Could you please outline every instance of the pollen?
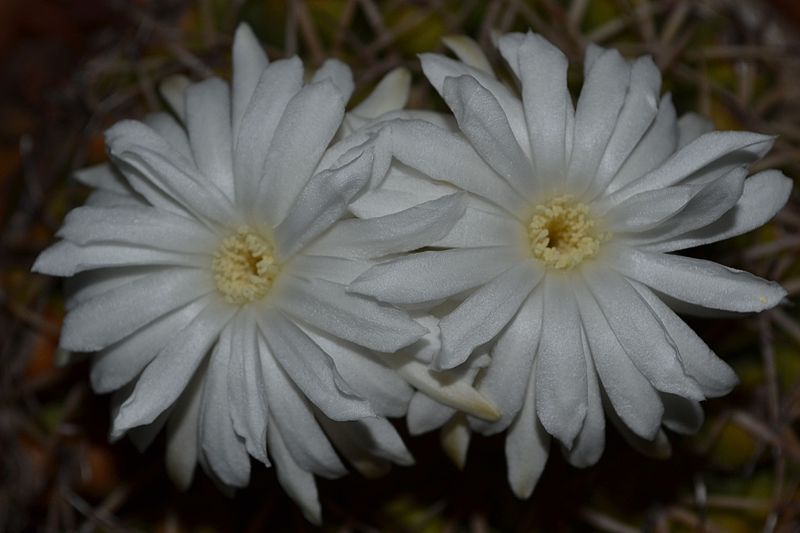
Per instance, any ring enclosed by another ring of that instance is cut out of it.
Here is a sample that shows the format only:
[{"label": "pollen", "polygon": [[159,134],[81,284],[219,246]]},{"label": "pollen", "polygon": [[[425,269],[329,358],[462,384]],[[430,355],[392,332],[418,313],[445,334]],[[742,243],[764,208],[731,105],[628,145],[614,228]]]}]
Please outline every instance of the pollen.
[{"label": "pollen", "polygon": [[263,298],[268,293],[280,271],[280,267],[274,256],[274,247],[271,241],[261,236],[248,227],[240,227],[236,233],[224,239],[219,248],[213,256],[212,269],[217,288],[228,303],[238,305],[246,304]]},{"label": "pollen", "polygon": [[552,269],[567,270],[574,268],[585,260],[596,256],[603,241],[610,239],[610,234],[599,231],[596,222],[586,205],[575,201],[571,195],[558,196],[547,202],[536,206],[528,227],[528,237],[532,256]]}]

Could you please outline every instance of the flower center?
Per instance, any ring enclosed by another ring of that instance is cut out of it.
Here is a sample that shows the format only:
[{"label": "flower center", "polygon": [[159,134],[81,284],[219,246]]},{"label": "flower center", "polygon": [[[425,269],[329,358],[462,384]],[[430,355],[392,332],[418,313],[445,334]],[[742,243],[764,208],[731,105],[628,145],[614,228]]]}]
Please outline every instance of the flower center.
[{"label": "flower center", "polygon": [[274,248],[271,242],[257,234],[248,227],[240,227],[236,234],[226,237],[213,257],[212,268],[217,288],[228,303],[242,305],[262,298],[266,295],[281,270],[274,256]]},{"label": "flower center", "polygon": [[597,231],[596,222],[590,215],[589,208],[583,203],[575,202],[573,197],[569,195],[558,196],[547,202],[536,206],[528,227],[528,237],[532,255],[548,267],[561,270],[567,270],[575,267],[585,259],[593,257],[597,254],[601,243],[609,238],[610,234]]}]

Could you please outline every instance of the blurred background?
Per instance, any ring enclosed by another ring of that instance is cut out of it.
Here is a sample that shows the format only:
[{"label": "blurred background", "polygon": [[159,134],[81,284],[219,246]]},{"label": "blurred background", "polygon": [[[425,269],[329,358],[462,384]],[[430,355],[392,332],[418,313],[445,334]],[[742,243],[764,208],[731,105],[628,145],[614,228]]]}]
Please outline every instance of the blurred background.
[{"label": "blurred background", "polygon": [[[665,90],[672,91],[679,112],[697,111],[711,118],[719,129],[744,129],[779,135],[774,149],[754,170],[776,166],[792,177],[800,176],[800,4],[795,0],[230,0],[163,1],[149,0],[0,0],[0,427],[0,531],[301,531],[313,529],[278,487],[273,471],[257,467],[251,486],[232,497],[223,496],[201,472],[188,492],[176,492],[164,473],[162,439],[141,455],[127,440],[108,444],[108,399],[89,391],[86,363],[59,369],[57,340],[64,307],[60,281],[28,273],[34,258],[52,239],[66,212],[83,201],[88,191],[69,178],[72,170],[105,160],[102,132],[119,119],[140,117],[163,106],[156,87],[160,79],[179,72],[199,80],[213,73],[229,76],[231,38],[238,21],[248,21],[272,58],[300,54],[310,70],[329,57],[338,57],[353,66],[359,100],[388,70],[404,65],[415,75],[410,107],[444,108],[438,96],[423,82],[416,53],[442,50],[441,36],[462,33],[477,39],[501,73],[503,69],[491,45],[491,32],[534,29],[561,47],[574,63],[569,77],[573,88],[579,87],[583,48],[590,41],[618,48],[626,55],[652,54],[664,72]],[[800,531],[800,314],[793,304],[752,318],[689,320],[710,346],[736,369],[743,382],[727,397],[706,402],[707,420],[699,436],[672,436],[673,457],[662,461],[641,456],[609,430],[606,453],[595,468],[573,470],[555,451],[530,501],[515,500],[506,483],[502,438],[475,438],[463,473],[453,466],[440,449],[436,434],[408,441],[418,465],[396,469],[381,480],[365,480],[354,474],[340,481],[319,481],[326,530],[336,531],[481,532],[530,531],[706,531],[711,532]],[[771,224],[746,236],[691,252],[780,281],[795,299],[800,291],[800,205],[797,194]]]}]

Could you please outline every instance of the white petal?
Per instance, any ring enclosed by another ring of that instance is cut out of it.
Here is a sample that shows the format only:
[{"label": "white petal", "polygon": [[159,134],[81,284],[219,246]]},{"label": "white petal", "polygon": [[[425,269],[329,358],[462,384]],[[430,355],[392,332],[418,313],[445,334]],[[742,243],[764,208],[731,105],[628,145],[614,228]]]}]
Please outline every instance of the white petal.
[{"label": "white petal", "polygon": [[535,185],[531,164],[515,139],[507,118],[496,98],[473,78],[469,76],[462,76],[455,78],[445,78],[442,94],[444,99],[455,115],[461,130],[476,150],[487,163],[516,190],[527,197],[533,192]]},{"label": "white petal", "polygon": [[259,326],[269,346],[269,350],[286,373],[311,402],[330,418],[337,420],[352,420],[375,415],[367,401],[357,396],[338,373],[330,356],[321,350],[298,326],[279,312],[273,310],[267,313],[258,313]]},{"label": "white petal", "polygon": [[[616,206],[611,207],[606,216],[608,223],[608,230],[614,233],[639,232],[654,228],[684,209],[697,191],[695,187],[687,186],[676,186],[663,189],[642,192],[632,196]],[[604,204],[601,200],[600,205]]]},{"label": "white petal", "polygon": [[619,419],[613,410],[607,410],[608,419],[613,423],[625,441],[638,452],[648,457],[655,459],[666,459],[670,457],[672,450],[668,438],[663,430],[659,430],[653,439],[645,439],[631,432]]},{"label": "white petal", "polygon": [[[286,492],[301,508],[306,519],[316,525],[321,525],[321,512],[316,485],[313,475],[299,467],[290,454],[287,447],[278,431],[269,431],[268,438],[270,452],[275,464],[279,482]],[[270,425],[275,427],[271,420]]]},{"label": "white petal", "polygon": [[736,205],[716,221],[704,227],[665,240],[643,245],[643,249],[656,252],[668,252],[702,245],[727,239],[750,231],[768,222],[787,202],[793,186],[792,180],[776,170],[769,170],[757,174],[745,180],[742,194]]},{"label": "white petal", "polygon": [[530,138],[530,148],[536,176],[543,183],[557,183],[564,179],[568,161],[567,138],[572,138],[573,132],[567,129],[574,115],[572,100],[567,88],[567,59],[559,49],[540,36],[528,33],[518,50],[519,77],[522,83],[522,98],[525,117]]},{"label": "white petal", "polygon": [[420,435],[441,427],[445,424],[457,413],[456,409],[438,402],[421,392],[417,392],[411,399],[406,417],[406,422],[409,433],[413,436]]},{"label": "white petal", "polygon": [[321,422],[337,447],[350,459],[354,456],[370,457],[386,459],[401,465],[411,465],[414,461],[399,435],[390,422],[380,418],[370,418],[344,423],[329,421],[323,418]]},{"label": "white petal", "polygon": [[215,477],[229,487],[243,487],[248,484],[250,476],[250,461],[245,444],[236,434],[230,410],[241,406],[230,405],[229,397],[229,383],[230,360],[232,355],[234,327],[229,326],[224,328],[209,359],[200,410],[200,423],[199,440],[205,465],[211,470]]},{"label": "white petal", "polygon": [[235,309],[225,305],[212,302],[186,327],[175,334],[154,360],[143,371],[132,394],[121,407],[113,422],[112,436],[120,435],[130,428],[149,423],[174,402],[183,391],[209,350],[218,342],[219,335],[235,313]]},{"label": "white petal", "polygon": [[408,354],[403,352],[389,355],[381,355],[381,359],[409,383],[435,400],[445,405],[455,408],[473,416],[492,421],[499,419],[500,413],[493,404],[472,387],[471,380],[459,379],[452,379],[452,374],[431,371],[428,366],[415,360],[412,354]]},{"label": "white petal", "polygon": [[231,127],[231,110],[230,91],[227,83],[218,78],[211,78],[188,87],[186,94],[186,117],[188,133],[193,156],[198,168],[205,176],[230,198],[234,199],[233,152]]},{"label": "white petal", "polygon": [[704,419],[704,415],[703,410],[699,402],[673,395],[662,393],[662,398],[665,408],[664,418],[663,422],[665,427],[677,433],[690,435],[698,432],[702,426]]},{"label": "white petal", "polygon": [[166,465],[169,476],[180,490],[187,490],[191,484],[198,457],[199,416],[204,380],[201,376],[195,376],[174,406],[167,424]]},{"label": "white petal", "polygon": [[585,187],[593,178],[603,157],[624,103],[630,79],[631,67],[616,49],[608,49],[598,56],[588,73],[576,105],[574,129],[574,142],[567,176],[569,181],[579,187]]},{"label": "white petal", "polygon": [[84,206],[101,207],[126,207],[130,206],[137,207],[148,206],[149,204],[139,195],[132,191],[124,195],[100,190],[96,190],[89,195],[84,203]]},{"label": "white petal", "polygon": [[419,57],[423,71],[430,82],[440,95],[443,93],[444,80],[448,77],[456,77],[465,75],[473,77],[495,97],[504,111],[518,144],[526,151],[530,143],[521,104],[519,100],[510,89],[492,75],[468,65],[437,54],[420,54]]},{"label": "white petal", "polygon": [[346,469],[339,459],[315,418],[313,408],[276,361],[273,353],[263,338],[259,336],[259,352],[270,412],[267,435],[271,456],[272,452],[270,434],[279,433],[289,448],[290,454],[301,468],[327,478],[336,478],[346,473]]},{"label": "white petal", "polygon": [[253,317],[249,314],[250,310],[243,310],[232,325],[232,346],[227,378],[228,399],[234,431],[243,440],[249,454],[268,466],[266,434],[269,415],[266,393],[266,386],[261,366],[258,339],[259,334]]},{"label": "white petal", "polygon": [[656,117],[644,135],[622,165],[607,188],[608,192],[612,193],[637,180],[662,164],[670,156],[675,152],[677,146],[678,132],[675,109],[670,94],[666,94],[661,99]]},{"label": "white petal", "polygon": [[275,229],[275,236],[280,254],[284,259],[290,257],[315,239],[345,214],[350,200],[366,185],[371,175],[373,160],[372,150],[365,150],[355,160],[340,168],[324,171],[313,176],[302,190],[285,218]]},{"label": "white petal", "polygon": [[78,351],[93,351],[101,349],[123,338],[149,322],[213,290],[207,273],[185,269],[171,269],[156,273],[109,291],[83,303],[74,309],[65,317],[62,329],[60,344],[63,348]]},{"label": "white petal", "polygon": [[581,321],[574,294],[565,281],[548,275],[543,281],[544,315],[541,337],[536,357],[536,365],[534,370],[536,395],[535,400],[538,417],[545,429],[567,447],[571,447],[583,424],[587,413],[587,371],[582,338]]},{"label": "white petal", "polygon": [[604,191],[641,140],[655,119],[658,112],[659,94],[661,83],[661,73],[650,56],[637,58],[631,68],[630,83],[624,104],[616,121],[615,127],[602,156],[592,184],[592,189],[598,193]]},{"label": "white petal", "polygon": [[192,151],[186,131],[183,126],[179,123],[170,115],[163,112],[147,114],[142,121],[169,142],[172,147],[189,160],[193,160]]},{"label": "white petal", "polygon": [[308,280],[319,279],[347,285],[362,273],[369,269],[372,263],[358,260],[351,260],[346,258],[298,254],[293,257],[290,262],[286,263],[283,268],[293,276]]},{"label": "white petal", "polygon": [[536,373],[532,372],[530,377],[522,409],[510,428],[505,441],[505,452],[507,464],[507,474],[512,490],[517,497],[523,499],[530,497],[545,467],[549,453],[550,441],[550,436],[538,419],[536,403]]},{"label": "white petal", "polygon": [[726,394],[739,382],[733,370],[724,361],[717,357],[686,323],[681,319],[649,289],[643,285],[633,280],[632,284],[660,320],[670,337],[676,345],[679,357],[686,373],[698,383],[705,397],[717,397]]},{"label": "white petal", "polygon": [[413,392],[410,386],[390,368],[384,364],[368,350],[323,332],[307,327],[303,329],[333,360],[337,370],[357,394],[368,400],[378,416],[397,417],[404,415]]},{"label": "white petal", "polygon": [[344,63],[334,58],[326,60],[320,68],[315,73],[312,79],[311,83],[315,83],[327,80],[333,83],[338,90],[345,101],[348,101],[354,90],[354,85],[352,73],[349,67]]},{"label": "white petal", "polygon": [[351,113],[360,117],[371,119],[392,111],[401,110],[405,105],[407,100],[411,82],[411,74],[407,69],[400,67],[391,71],[383,77],[372,92],[358,105],[352,109]]},{"label": "white petal", "polygon": [[185,91],[192,82],[187,76],[180,74],[174,74],[166,77],[158,86],[158,91],[164,99],[168,107],[177,117],[183,123],[185,123]]},{"label": "white petal", "polygon": [[375,258],[401,252],[405,252],[428,246],[444,237],[465,211],[465,195],[461,193],[436,199],[394,214],[363,220],[345,220],[338,223],[306,249],[305,253],[363,259]]},{"label": "white petal", "polygon": [[695,113],[690,113],[683,114],[678,120],[678,148],[680,149],[704,134],[714,131],[714,124],[709,119]]},{"label": "white petal", "polygon": [[283,220],[300,192],[311,177],[321,158],[342,122],[345,102],[340,92],[329,80],[306,86],[290,100],[277,127],[266,155],[264,166],[265,174],[258,188],[258,193],[253,200],[269,214],[270,219],[277,223]]},{"label": "white petal", "polygon": [[110,392],[124,386],[138,376],[141,372],[169,342],[173,335],[190,324],[209,303],[209,298],[202,298],[161,317],[101,351],[95,357],[91,371],[91,383],[94,390],[99,394]]},{"label": "white petal", "polygon": [[661,322],[626,279],[613,271],[585,272],[585,277],[593,294],[612,330],[627,354],[639,370],[657,390],[676,394],[699,400],[704,399],[701,391],[695,381],[685,375],[675,346]]},{"label": "white petal", "polygon": [[464,63],[490,76],[495,77],[488,59],[477,42],[465,35],[449,35],[442,37],[442,43],[448,48]]},{"label": "white petal", "polygon": [[447,455],[456,466],[459,469],[463,470],[465,466],[469,445],[471,438],[471,431],[466,419],[463,414],[458,414],[451,419],[442,429],[440,436],[440,441],[443,449]]},{"label": "white petal", "polygon": [[508,33],[497,36],[493,35],[493,40],[496,47],[517,79],[521,79],[521,75],[518,56],[520,46],[524,45],[526,34],[525,33]]},{"label": "white petal", "polygon": [[480,378],[478,389],[495,403],[502,414],[501,420],[490,424],[474,419],[470,420],[472,427],[482,433],[490,435],[506,429],[513,421],[522,407],[540,337],[543,317],[543,291],[537,287],[522,305],[516,315],[499,336],[491,352],[492,362]]},{"label": "white petal", "polygon": [[129,267],[125,268],[101,268],[80,273],[64,280],[64,291],[68,298],[65,305],[67,310],[71,310],[79,304],[108,291],[144,277],[155,270],[150,267]]},{"label": "white petal", "polygon": [[348,287],[348,292],[370,296],[378,300],[395,304],[408,304],[428,302],[456,295],[470,289],[483,285],[509,269],[519,260],[516,250],[504,247],[470,248],[420,252],[406,255],[392,261],[376,265],[355,279]]},{"label": "white petal", "polygon": [[[234,162],[237,198],[240,202],[245,201],[253,195],[265,171],[264,164],[267,152],[271,144],[277,127],[289,102],[302,88],[303,80],[303,65],[298,57],[273,62],[261,73],[243,116],[238,130],[234,130],[236,136]],[[271,217],[271,213],[264,214],[276,223]]]},{"label": "white petal", "polygon": [[477,197],[470,195],[464,215],[453,225],[448,235],[430,245],[437,247],[453,247],[458,248],[515,246],[526,242],[526,229],[519,220],[495,209],[487,210],[476,204]]},{"label": "white petal", "polygon": [[543,272],[530,262],[526,261],[510,269],[476,291],[455,310],[442,320],[440,324],[442,335],[442,351],[434,362],[435,366],[442,369],[452,368],[464,362],[476,347],[494,338],[509,322],[516,313],[520,306],[543,276]]},{"label": "white petal", "polygon": [[72,175],[78,182],[93,188],[124,195],[133,194],[132,190],[123,177],[113,166],[108,163],[104,163],[77,170]]},{"label": "white petal", "polygon": [[425,334],[426,329],[415,322],[404,312],[390,306],[356,295],[347,293],[343,285],[319,279],[306,281],[294,278],[281,286],[277,305],[287,313],[322,330],[365,347],[384,352],[393,352],[414,342]]},{"label": "white petal", "polygon": [[512,212],[522,209],[524,200],[499,176],[485,163],[468,142],[461,138],[427,122],[417,120],[393,121],[389,125],[392,144],[392,154],[401,162],[408,165],[433,179],[448,182],[484,198]]},{"label": "white petal", "polygon": [[251,101],[263,71],[268,65],[268,60],[257,38],[247,23],[240,23],[235,32],[232,54],[233,69],[232,94],[232,129],[234,142],[236,142],[244,114]]},{"label": "white petal", "polygon": [[192,164],[178,153],[170,150],[168,143],[151,129],[143,124],[133,121],[121,121],[106,132],[106,140],[110,154],[123,171],[132,187],[155,206],[174,211],[176,206],[196,217],[230,226],[238,222],[233,206],[223,192],[203,175],[192,169]]},{"label": "white petal", "polygon": [[702,187],[685,207],[668,220],[654,227],[650,230],[631,237],[628,242],[637,246],[641,243],[666,240],[671,238],[708,225],[718,220],[735,205],[742,196],[744,183],[747,172],[745,168],[741,167],[731,171],[726,175]]},{"label": "white petal", "polygon": [[[422,173],[398,162],[393,162],[384,180],[379,184],[379,188],[365,191],[349,205],[350,211],[358,217],[363,218],[373,218],[393,214],[442,197],[460,192],[458,188],[445,183],[432,181]],[[484,201],[483,205],[491,205]],[[470,195],[470,199],[477,197]]]},{"label": "white petal", "polygon": [[593,360],[593,355],[587,342],[585,330],[583,330],[583,350],[586,363],[587,381],[587,407],[586,416],[582,428],[575,439],[572,449],[564,450],[565,456],[571,465],[580,468],[584,468],[595,464],[600,458],[604,450],[605,442],[605,420],[597,373]]},{"label": "white petal", "polygon": [[220,239],[204,226],[191,219],[149,207],[122,206],[111,208],[78,207],[70,212],[56,235],[79,245],[108,242],[151,247],[173,252],[204,253],[212,252]]},{"label": "white petal", "polygon": [[682,301],[708,308],[742,312],[760,311],[771,308],[780,303],[787,293],[779,284],[759,278],[747,272],[730,268],[709,261],[667,254],[651,253],[620,246],[613,255],[614,267],[622,273],[656,290]]},{"label": "white petal", "polygon": [[660,428],[663,409],[659,396],[650,383],[635,366],[625,351],[611,328],[592,294],[584,287],[579,286],[575,289],[582,320],[594,366],[613,409],[626,426],[637,435],[645,439],[652,439]]},{"label": "white petal", "polygon": [[729,131],[708,133],[695,140],[679,151],[657,168],[615,193],[614,197],[619,201],[639,192],[664,188],[680,183],[706,183],[726,174],[733,169],[752,162],[761,157],[770,149],[774,141],[772,137],[756,133]]}]

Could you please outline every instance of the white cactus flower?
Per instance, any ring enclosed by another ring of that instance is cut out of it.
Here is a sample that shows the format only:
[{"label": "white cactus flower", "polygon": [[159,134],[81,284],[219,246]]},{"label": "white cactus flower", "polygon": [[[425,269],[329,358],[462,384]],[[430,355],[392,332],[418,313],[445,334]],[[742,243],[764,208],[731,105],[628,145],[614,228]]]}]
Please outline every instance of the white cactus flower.
[{"label": "white cactus flower", "polygon": [[[662,424],[675,431],[695,431],[702,422],[701,400],[727,393],[738,378],[672,310],[758,312],[780,304],[787,292],[777,284],[709,261],[676,255],[671,252],[733,237],[763,225],[786,203],[792,182],[778,171],[767,171],[748,177],[747,166],[768,152],[773,140],[768,136],[745,132],[705,132],[706,124],[693,114],[678,120],[669,95],[660,96],[661,75],[649,56],[628,62],[616,50],[588,47],[583,88],[575,106],[567,88],[567,59],[561,51],[537,34],[502,35],[496,44],[521,86],[521,99],[495,77],[475,45],[461,38],[447,43],[463,61],[432,54],[421,55],[424,73],[454,113],[458,132],[423,121],[395,121],[391,126],[391,149],[397,161],[380,188],[361,197],[351,209],[360,217],[382,216],[462,190],[468,193],[467,208],[461,220],[430,249],[392,259],[371,268],[349,285],[348,291],[400,306],[431,307],[446,299],[458,299],[459,305],[440,320],[441,348],[432,361],[434,369],[452,369],[488,350],[492,364],[478,375],[478,389],[498,406],[503,416],[493,424],[470,419],[470,427],[488,434],[508,429],[506,448],[509,480],[517,496],[529,497],[546,461],[551,435],[561,443],[570,462],[578,467],[595,463],[603,452],[606,416],[634,441],[663,448]],[[408,420],[419,432],[449,422],[445,439],[455,456],[463,456],[470,429],[452,410],[413,405]]]}]

